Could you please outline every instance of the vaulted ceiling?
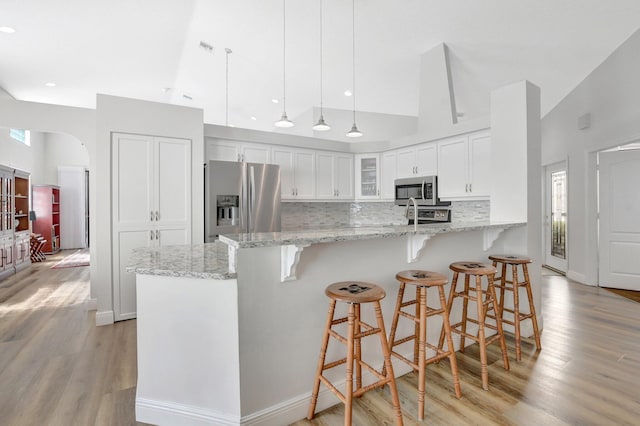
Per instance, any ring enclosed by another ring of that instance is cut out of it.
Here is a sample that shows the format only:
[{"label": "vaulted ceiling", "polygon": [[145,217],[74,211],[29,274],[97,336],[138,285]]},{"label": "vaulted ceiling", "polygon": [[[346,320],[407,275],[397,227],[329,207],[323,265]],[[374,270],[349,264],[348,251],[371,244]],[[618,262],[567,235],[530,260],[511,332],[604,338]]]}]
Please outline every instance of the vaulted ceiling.
[{"label": "vaulted ceiling", "polygon": [[[206,123],[226,124],[226,55],[224,48],[229,48],[228,122],[234,126],[270,131],[283,110],[283,0],[1,0],[0,5],[0,26],[15,27],[15,34],[0,33],[0,86],[19,100],[95,108],[96,93],[101,93],[203,108]],[[442,42],[448,46],[456,106],[465,119],[488,114],[490,90],[525,78],[541,87],[543,116],[551,109],[640,26],[640,1],[630,0],[355,0],[356,90],[356,110],[405,118],[418,116],[420,55]],[[297,125],[283,132],[310,136],[320,102],[320,0],[286,0],[286,113]],[[353,99],[343,93],[352,88],[352,2],[347,0],[323,0],[323,94],[326,120],[350,114]],[[342,141],[348,128],[334,128],[329,132],[315,135]],[[367,131],[366,122],[357,123],[366,136],[359,140],[379,140],[387,138]],[[201,47],[201,41],[213,47],[212,51]],[[44,86],[53,81],[56,87]]]}]

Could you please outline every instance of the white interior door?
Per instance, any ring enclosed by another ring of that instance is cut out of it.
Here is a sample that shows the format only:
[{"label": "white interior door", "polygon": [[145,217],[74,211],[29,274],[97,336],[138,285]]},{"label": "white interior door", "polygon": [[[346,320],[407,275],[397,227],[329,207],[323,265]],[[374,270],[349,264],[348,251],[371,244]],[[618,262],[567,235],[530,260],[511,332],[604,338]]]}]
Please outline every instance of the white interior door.
[{"label": "white interior door", "polygon": [[60,218],[61,232],[61,249],[73,249],[86,247],[85,231],[85,217],[86,213],[85,208],[86,204],[85,171],[85,167],[58,166],[58,185],[64,195],[60,200],[60,209],[63,213]]},{"label": "white interior door", "polygon": [[640,150],[629,150],[599,153],[599,286],[640,291],[640,192],[637,187],[640,180]]},{"label": "white interior door", "polygon": [[566,162],[551,165],[546,167],[545,178],[545,204],[544,225],[545,261],[545,265],[562,272],[567,273],[567,211],[568,189],[567,171]]}]

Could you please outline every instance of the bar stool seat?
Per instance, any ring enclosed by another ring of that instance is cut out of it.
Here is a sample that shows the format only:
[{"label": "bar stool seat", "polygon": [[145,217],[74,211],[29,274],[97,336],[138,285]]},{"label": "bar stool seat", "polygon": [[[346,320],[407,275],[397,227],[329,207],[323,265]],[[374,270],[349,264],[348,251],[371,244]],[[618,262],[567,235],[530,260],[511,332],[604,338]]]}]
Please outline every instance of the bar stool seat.
[{"label": "bar stool seat", "polygon": [[[514,327],[516,348],[516,361],[521,361],[521,323],[525,320],[530,319],[532,323],[534,336],[537,350],[541,350],[541,342],[536,313],[528,270],[528,264],[533,263],[529,257],[516,255],[492,255],[488,258],[493,261],[493,266],[500,269],[502,275],[494,277],[494,286],[500,289],[500,298],[499,302],[501,321]],[[520,310],[520,299],[519,290],[521,287],[525,288],[529,306],[529,312],[522,313]],[[512,292],[513,308],[509,308],[505,307],[505,295],[506,291]],[[522,268],[522,274],[525,281],[519,281],[518,267]],[[507,280],[508,270],[508,265],[511,265],[511,280]],[[511,318],[505,318],[505,311],[511,314]]]},{"label": "bar stool seat", "polygon": [[[509,364],[505,340],[494,285],[494,278],[497,271],[492,265],[471,261],[462,261],[451,263],[450,268],[453,272],[453,276],[447,306],[448,311],[450,312],[455,299],[462,298],[462,317],[460,322],[451,324],[451,331],[460,335],[460,353],[465,351],[465,339],[469,338],[477,342],[480,347],[481,375],[483,389],[488,390],[488,372],[486,347],[490,344],[498,341],[501,348],[504,369],[509,371]],[[476,303],[477,311],[477,318],[468,317],[468,304],[470,300]],[[467,330],[467,325],[470,322],[478,325],[477,335],[470,334]],[[462,291],[456,291],[460,274],[464,276],[464,286]],[[445,333],[443,329],[440,335],[439,348],[443,347]],[[497,334],[487,337],[486,335],[486,328],[495,330]],[[494,324],[490,324],[485,321],[487,317],[494,319]],[[470,285],[471,276],[475,281],[475,286]],[[485,278],[486,285],[483,289],[483,277]]]},{"label": "bar stool seat", "polygon": [[[352,419],[352,401],[354,397],[359,397],[369,390],[389,384],[391,393],[396,425],[403,426],[403,421],[395,379],[380,305],[380,301],[386,296],[384,289],[372,283],[356,281],[345,281],[331,284],[326,288],[325,293],[329,298],[329,309],[323,334],[323,338],[307,417],[310,421],[314,416],[321,382],[345,404],[345,411],[344,422],[345,426],[351,425]],[[379,334],[381,348],[384,359],[384,367],[381,373],[362,359],[361,338]],[[341,392],[323,375],[324,371],[333,368],[346,363],[346,374],[345,391]],[[346,357],[336,361],[325,363],[326,354],[330,336],[347,346]],[[373,303],[377,327],[374,327],[362,321],[360,309],[362,304]],[[336,302],[344,302],[348,304],[348,317],[334,318]],[[362,366],[379,380],[367,386],[362,386]],[[339,334],[333,327],[347,322],[347,333],[346,337]],[[355,366],[355,390],[353,384]]]},{"label": "bar stool seat", "polygon": [[[423,421],[424,415],[426,366],[445,358],[449,358],[456,397],[461,398],[461,392],[454,346],[452,339],[444,287],[448,282],[447,276],[434,272],[421,270],[405,270],[396,274],[396,279],[400,284],[389,339],[391,355],[406,363],[418,372],[418,420]],[[447,351],[427,342],[427,318],[435,315],[441,315],[443,320],[442,328],[447,340]],[[401,317],[411,320],[415,325],[413,334],[409,336],[396,340],[396,333],[398,322]],[[427,302],[427,290],[432,287],[437,287],[439,296],[440,306],[436,308],[430,307]],[[409,359],[394,350],[394,348],[408,342],[414,342],[413,360]],[[416,294],[415,299],[404,301],[404,292],[407,284],[416,286]],[[415,315],[403,309],[415,305]],[[435,352],[433,356],[427,358],[426,352],[427,348]]]}]

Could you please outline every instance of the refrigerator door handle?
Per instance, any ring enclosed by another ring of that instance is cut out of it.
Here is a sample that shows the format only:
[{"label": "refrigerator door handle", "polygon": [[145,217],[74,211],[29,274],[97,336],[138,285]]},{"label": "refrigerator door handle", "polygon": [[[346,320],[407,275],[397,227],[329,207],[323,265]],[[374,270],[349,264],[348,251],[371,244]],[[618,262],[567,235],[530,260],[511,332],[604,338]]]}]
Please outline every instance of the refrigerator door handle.
[{"label": "refrigerator door handle", "polygon": [[249,195],[248,218],[248,231],[253,232],[254,223],[253,222],[253,212],[255,204],[255,170],[254,166],[249,166],[249,176],[250,180],[249,185]]},{"label": "refrigerator door handle", "polygon": [[247,196],[247,176],[246,163],[241,163],[241,192],[239,202],[239,222],[241,232],[247,232],[247,225],[245,222],[247,219],[247,214],[244,212],[247,208],[246,204]]}]

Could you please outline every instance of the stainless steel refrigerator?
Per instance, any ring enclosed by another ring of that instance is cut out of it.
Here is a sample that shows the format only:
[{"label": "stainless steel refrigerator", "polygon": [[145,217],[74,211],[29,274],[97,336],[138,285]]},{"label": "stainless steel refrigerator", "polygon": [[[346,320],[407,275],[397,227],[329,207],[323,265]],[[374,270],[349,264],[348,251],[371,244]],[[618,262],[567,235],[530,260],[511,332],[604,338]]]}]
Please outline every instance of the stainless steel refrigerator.
[{"label": "stainless steel refrigerator", "polygon": [[205,166],[205,242],[212,242],[221,234],[249,233],[254,232],[277,232],[281,230],[281,195],[280,166],[276,165],[219,161],[209,161]]}]

